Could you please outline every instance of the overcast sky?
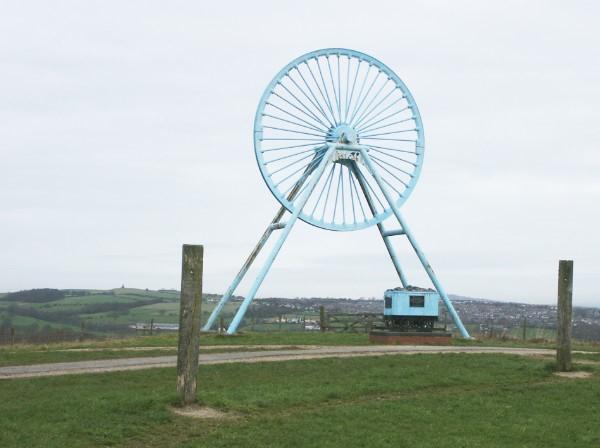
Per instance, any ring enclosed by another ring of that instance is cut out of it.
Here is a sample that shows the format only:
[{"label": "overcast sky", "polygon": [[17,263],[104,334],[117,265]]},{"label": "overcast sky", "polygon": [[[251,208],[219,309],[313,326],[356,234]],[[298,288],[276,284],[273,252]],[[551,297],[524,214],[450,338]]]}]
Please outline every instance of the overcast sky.
[{"label": "overcast sky", "polygon": [[[600,4],[590,1],[327,2],[323,0],[295,2],[101,1],[3,1],[0,26],[0,291],[45,287],[66,288],[107,288],[118,287],[179,288],[182,243],[205,244],[204,290],[222,293],[278,208],[256,166],[252,138],[253,117],[264,87],[285,64],[305,52],[326,47],[347,47],[367,53],[389,65],[411,89],[425,125],[426,154],[421,178],[402,211],[444,285],[451,294],[552,304],[556,299],[558,259],[575,259],[574,304],[600,306],[600,27]],[[376,228],[340,234],[297,223],[258,296],[376,296],[399,283]],[[429,287],[414,255],[401,243],[399,249],[411,283]],[[237,292],[247,293],[248,281]]]}]

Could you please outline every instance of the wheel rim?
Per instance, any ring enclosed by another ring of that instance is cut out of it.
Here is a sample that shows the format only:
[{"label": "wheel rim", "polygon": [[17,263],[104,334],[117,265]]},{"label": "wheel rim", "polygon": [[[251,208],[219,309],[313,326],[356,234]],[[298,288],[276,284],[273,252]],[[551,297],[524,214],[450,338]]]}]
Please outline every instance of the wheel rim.
[{"label": "wheel rim", "polygon": [[[418,109],[410,92],[397,75],[381,62],[363,53],[345,49],[322,49],[299,57],[282,69],[266,88],[256,113],[254,128],[255,153],[262,176],[276,199],[290,212],[295,211],[294,200],[304,192],[300,183],[310,175],[324,155],[329,144],[335,143],[367,146],[370,157],[388,190],[396,197],[396,204],[401,207],[412,191],[420,174],[424,152],[423,127]],[[350,158],[338,158],[324,173],[299,216],[305,222],[324,229],[343,231],[360,229],[374,225],[389,217],[392,213],[375,181],[361,162]],[[366,197],[371,196],[371,207]]]}]

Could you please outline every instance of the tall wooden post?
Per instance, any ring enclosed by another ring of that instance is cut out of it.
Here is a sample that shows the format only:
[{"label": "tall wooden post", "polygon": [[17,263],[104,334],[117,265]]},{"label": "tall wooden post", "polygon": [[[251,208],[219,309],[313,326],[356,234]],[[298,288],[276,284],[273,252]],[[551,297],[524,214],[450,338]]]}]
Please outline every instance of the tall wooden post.
[{"label": "tall wooden post", "polygon": [[320,325],[320,330],[321,332],[325,332],[326,330],[326,324],[325,309],[323,305],[320,305],[319,309]]},{"label": "tall wooden post", "polygon": [[181,290],[177,368],[177,389],[183,405],[191,404],[196,402],[197,378],[199,355],[199,345],[201,314],[203,255],[203,245],[183,245]]},{"label": "tall wooden post", "polygon": [[557,367],[559,371],[571,371],[572,367],[571,352],[572,318],[572,296],[573,274],[573,260],[559,260],[558,290],[557,323]]},{"label": "tall wooden post", "polygon": [[523,325],[522,334],[522,338],[524,341],[527,340],[527,317],[525,314],[523,317]]}]

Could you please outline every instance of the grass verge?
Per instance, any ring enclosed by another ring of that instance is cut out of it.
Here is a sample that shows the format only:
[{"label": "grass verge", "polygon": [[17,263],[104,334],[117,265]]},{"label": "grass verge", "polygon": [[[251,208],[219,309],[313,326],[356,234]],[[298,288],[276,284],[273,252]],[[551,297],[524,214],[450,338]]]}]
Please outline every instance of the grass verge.
[{"label": "grass verge", "polygon": [[517,446],[541,447],[596,446],[600,443],[600,382],[597,373],[588,381],[556,378],[545,360],[503,355],[448,354],[311,360],[272,363],[210,365],[200,366],[199,393],[203,404],[234,413],[242,417],[220,421],[200,421],[172,415],[167,408],[176,402],[174,368],[102,374],[0,381],[0,446],[86,447],[91,446],[198,447],[254,446],[393,447],[438,446],[442,447]]}]

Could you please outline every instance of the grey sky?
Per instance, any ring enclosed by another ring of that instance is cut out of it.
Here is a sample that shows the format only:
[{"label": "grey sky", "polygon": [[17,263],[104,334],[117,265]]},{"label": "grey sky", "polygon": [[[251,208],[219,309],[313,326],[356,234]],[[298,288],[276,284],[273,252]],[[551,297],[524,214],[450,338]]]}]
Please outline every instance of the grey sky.
[{"label": "grey sky", "polygon": [[[252,120],[262,91],[278,70],[298,55],[323,47],[348,47],[371,54],[391,67],[411,89],[425,122],[426,154],[422,175],[403,212],[449,293],[546,303],[554,301],[558,258],[575,259],[575,304],[600,306],[600,239],[598,235],[600,191],[600,72],[600,6],[590,1],[318,2],[157,2],[143,1],[3,2],[0,28],[0,291],[39,287],[178,287],[181,243],[205,244],[205,291],[223,292],[278,207],[259,174],[252,149]],[[258,296],[375,296],[398,283],[376,229],[336,234],[299,223],[294,229]],[[414,257],[401,250],[412,283],[427,285]],[[238,292],[244,295],[249,285],[243,283]]]}]

